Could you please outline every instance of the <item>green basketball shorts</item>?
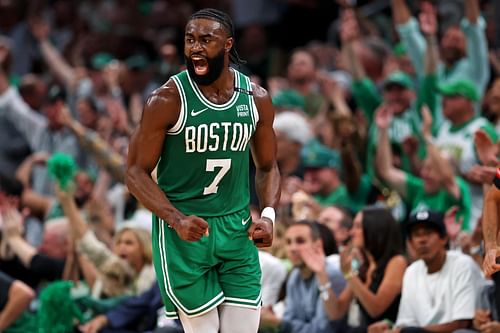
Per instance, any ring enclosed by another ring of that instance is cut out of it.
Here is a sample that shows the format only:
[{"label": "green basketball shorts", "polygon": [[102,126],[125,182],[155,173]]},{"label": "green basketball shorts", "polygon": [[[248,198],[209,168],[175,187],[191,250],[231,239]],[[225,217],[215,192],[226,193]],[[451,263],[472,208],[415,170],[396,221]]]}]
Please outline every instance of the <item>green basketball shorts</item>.
[{"label": "green basketball shorts", "polygon": [[177,318],[177,311],[181,310],[189,317],[199,316],[213,309],[222,303],[251,308],[259,308],[261,303],[261,273],[257,248],[252,241],[248,239],[247,230],[251,224],[251,217],[248,209],[244,209],[226,216],[205,218],[209,225],[209,236],[203,236],[198,242],[190,242],[180,239],[175,230],[169,227],[166,222],[153,215],[153,261],[166,312],[167,318]]}]

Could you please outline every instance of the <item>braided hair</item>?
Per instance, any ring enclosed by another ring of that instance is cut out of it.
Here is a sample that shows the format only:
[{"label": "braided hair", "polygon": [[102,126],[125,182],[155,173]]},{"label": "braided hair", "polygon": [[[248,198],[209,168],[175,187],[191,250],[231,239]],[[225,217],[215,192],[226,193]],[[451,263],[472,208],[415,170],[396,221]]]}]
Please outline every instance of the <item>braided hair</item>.
[{"label": "braided hair", "polygon": [[[211,8],[206,8],[198,11],[191,15],[189,21],[200,18],[212,20],[219,22],[220,24],[224,26],[227,32],[230,37],[234,37],[235,33],[234,30],[234,26],[232,21],[228,14],[219,10]],[[233,63],[239,65],[244,64],[247,62],[240,58],[238,53],[235,47],[232,47],[229,52],[229,60]]]}]

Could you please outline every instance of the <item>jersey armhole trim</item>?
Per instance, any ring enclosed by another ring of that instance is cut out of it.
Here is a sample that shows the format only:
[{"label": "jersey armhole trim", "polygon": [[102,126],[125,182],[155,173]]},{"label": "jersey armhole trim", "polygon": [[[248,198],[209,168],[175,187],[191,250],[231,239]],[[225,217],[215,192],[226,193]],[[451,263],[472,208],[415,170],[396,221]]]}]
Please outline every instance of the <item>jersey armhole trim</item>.
[{"label": "jersey armhole trim", "polygon": [[187,100],[181,83],[177,77],[173,76],[172,78],[178,90],[181,102],[181,108],[178,119],[174,126],[167,131],[168,136],[169,135],[176,135],[180,133],[184,128],[186,122],[187,114]]},{"label": "jersey armhole trim", "polygon": [[249,77],[245,77],[246,82],[249,89],[252,93],[253,94],[248,95],[250,101],[251,115],[254,127],[255,129],[259,120],[259,116],[257,108],[254,100],[254,96],[252,88],[252,85],[250,80]]}]

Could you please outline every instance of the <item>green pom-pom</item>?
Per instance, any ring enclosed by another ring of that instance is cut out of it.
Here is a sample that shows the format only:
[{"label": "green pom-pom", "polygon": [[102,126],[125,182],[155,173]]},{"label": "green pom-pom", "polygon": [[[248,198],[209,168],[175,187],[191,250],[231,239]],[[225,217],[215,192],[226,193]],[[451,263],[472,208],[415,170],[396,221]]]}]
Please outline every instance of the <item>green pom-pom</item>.
[{"label": "green pom-pom", "polygon": [[82,322],[84,317],[72,299],[70,291],[73,285],[72,281],[57,281],[47,286],[40,294],[40,307],[38,313],[38,333],[66,333],[73,332],[73,328],[75,324],[75,318]]},{"label": "green pom-pom", "polygon": [[55,178],[64,191],[72,180],[76,172],[76,165],[74,159],[70,156],[63,153],[55,153],[48,161],[48,170],[50,175]]}]

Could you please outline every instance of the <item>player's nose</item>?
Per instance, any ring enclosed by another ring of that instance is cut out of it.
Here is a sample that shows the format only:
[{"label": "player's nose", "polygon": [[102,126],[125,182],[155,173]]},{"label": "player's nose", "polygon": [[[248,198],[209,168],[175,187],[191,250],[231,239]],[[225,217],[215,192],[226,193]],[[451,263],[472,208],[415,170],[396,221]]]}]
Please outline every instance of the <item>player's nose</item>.
[{"label": "player's nose", "polygon": [[191,55],[193,55],[202,51],[203,51],[203,48],[200,42],[195,40],[192,44],[191,47]]}]

